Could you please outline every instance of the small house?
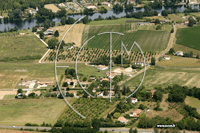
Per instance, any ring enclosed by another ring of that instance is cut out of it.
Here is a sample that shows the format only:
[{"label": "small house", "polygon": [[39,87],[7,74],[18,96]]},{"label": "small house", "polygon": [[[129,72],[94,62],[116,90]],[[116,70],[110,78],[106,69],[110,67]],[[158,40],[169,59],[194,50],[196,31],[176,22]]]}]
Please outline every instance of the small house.
[{"label": "small house", "polygon": [[178,56],[183,56],[183,51],[177,51],[176,54]]},{"label": "small house", "polygon": [[118,121],[123,122],[121,123],[127,124],[128,122],[129,121],[125,118],[121,116],[121,117],[118,118]]},{"label": "small house", "polygon": [[148,22],[138,22],[138,25],[148,25],[150,23]]},{"label": "small house", "polygon": [[164,59],[166,60],[170,60],[170,56],[166,55],[164,55]]},{"label": "small house", "polygon": [[133,63],[137,66],[141,65],[143,67],[145,65],[143,61],[141,61]]},{"label": "small house", "polygon": [[110,3],[105,1],[106,2],[101,2],[101,5],[105,5],[106,6],[111,7],[111,4]]},{"label": "small house", "polygon": [[138,102],[138,99],[136,98],[131,98],[131,103],[135,104],[136,103]]},{"label": "small house", "polygon": [[142,110],[140,109],[136,109],[135,111],[131,111],[129,115],[132,117],[139,117],[139,116],[142,112]]},{"label": "small house", "polygon": [[108,68],[108,66],[102,65],[98,65],[98,69],[101,70],[107,70]]}]

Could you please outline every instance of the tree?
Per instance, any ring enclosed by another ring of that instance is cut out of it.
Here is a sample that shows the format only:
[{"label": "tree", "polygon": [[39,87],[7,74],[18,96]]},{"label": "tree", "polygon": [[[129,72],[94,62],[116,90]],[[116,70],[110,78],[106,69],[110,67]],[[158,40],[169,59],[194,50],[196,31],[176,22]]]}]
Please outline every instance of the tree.
[{"label": "tree", "polygon": [[153,99],[156,101],[162,101],[163,93],[159,90],[155,91],[155,92],[153,96]]},{"label": "tree", "polygon": [[161,25],[157,25],[156,30],[161,30],[162,26],[161,28]]},{"label": "tree", "polygon": [[193,51],[190,51],[190,52],[189,56],[193,58]]},{"label": "tree", "polygon": [[15,19],[21,19],[22,17],[22,11],[19,9],[15,9],[15,11],[14,9],[12,13],[14,18]]},{"label": "tree", "polygon": [[170,48],[169,53],[170,54],[174,54],[175,52],[174,48]]},{"label": "tree", "polygon": [[193,25],[195,22],[195,20],[191,17],[193,16],[189,17],[189,20],[188,18],[189,22],[188,26],[193,27]]},{"label": "tree", "polygon": [[131,127],[129,130],[129,133],[133,133],[133,129]]},{"label": "tree", "polygon": [[71,18],[73,17],[68,17],[67,21],[66,19],[66,24],[74,24],[75,23],[75,19]]},{"label": "tree", "polygon": [[49,28],[50,26],[50,20],[48,19],[46,19],[44,23],[44,28]]},{"label": "tree", "polygon": [[57,29],[54,34],[54,37],[58,37],[59,35],[59,33]]},{"label": "tree", "polygon": [[155,22],[156,26],[158,24],[160,24],[160,20],[158,19],[156,19]]},{"label": "tree", "polygon": [[63,87],[68,87],[68,83],[66,82],[64,82],[63,85]]},{"label": "tree", "polygon": [[86,81],[87,79],[87,77],[85,77],[84,76],[83,81]]},{"label": "tree", "polygon": [[89,23],[89,20],[87,15],[86,17],[84,17],[82,21],[83,21],[83,24],[85,24]]},{"label": "tree", "polygon": [[119,92],[120,90],[120,86],[119,85],[115,85],[114,88],[115,94]]},{"label": "tree", "polygon": [[33,93],[35,92],[31,93],[27,96],[30,97],[34,98],[35,97],[35,93]]},{"label": "tree", "polygon": [[152,57],[151,60],[151,65],[155,65],[156,61],[155,57]]},{"label": "tree", "polygon": [[66,17],[62,17],[61,20],[61,24],[64,25],[66,24]]},{"label": "tree", "polygon": [[42,40],[44,37],[44,33],[42,32],[41,31],[39,35]]},{"label": "tree", "polygon": [[172,34],[174,32],[174,28],[172,28],[171,31]]},{"label": "tree", "polygon": [[19,89],[18,89],[17,93],[22,93],[23,92],[21,88]]},{"label": "tree", "polygon": [[92,120],[92,125],[93,129],[98,130],[99,130],[99,129],[101,125],[101,121],[99,119],[95,118],[93,119]]},{"label": "tree", "polygon": [[198,59],[200,59],[200,57],[199,52],[196,57]]},{"label": "tree", "polygon": [[48,45],[50,49],[55,49],[55,46],[57,46],[58,40],[55,38],[51,38],[53,39],[48,40]]},{"label": "tree", "polygon": [[32,30],[32,32],[37,32],[37,27],[33,27]]}]

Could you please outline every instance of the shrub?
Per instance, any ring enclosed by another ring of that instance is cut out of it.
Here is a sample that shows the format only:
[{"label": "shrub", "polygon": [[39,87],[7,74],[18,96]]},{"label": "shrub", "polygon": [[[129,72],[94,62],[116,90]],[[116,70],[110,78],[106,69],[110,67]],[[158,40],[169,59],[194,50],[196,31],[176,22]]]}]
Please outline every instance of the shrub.
[{"label": "shrub", "polygon": [[113,116],[116,118],[119,118],[121,114],[117,112],[115,113],[114,114]]}]

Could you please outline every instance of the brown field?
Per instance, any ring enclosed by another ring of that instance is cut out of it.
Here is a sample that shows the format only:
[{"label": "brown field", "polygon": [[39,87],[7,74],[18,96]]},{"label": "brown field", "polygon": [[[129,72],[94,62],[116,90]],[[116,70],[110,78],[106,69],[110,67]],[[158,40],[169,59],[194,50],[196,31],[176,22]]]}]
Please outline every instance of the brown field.
[{"label": "brown field", "polygon": [[200,108],[199,103],[200,105],[200,100],[196,98],[187,96],[185,100],[185,103],[193,107],[197,108],[197,112],[200,113]]},{"label": "brown field", "polygon": [[16,95],[17,93],[17,91],[0,91],[0,99],[3,99],[5,95]]},{"label": "brown field", "polygon": [[60,10],[58,7],[53,4],[48,4],[44,5],[44,8],[52,10],[52,12],[56,13],[56,12]]},{"label": "brown field", "polygon": [[[75,44],[75,46],[80,47],[81,45],[82,33],[85,26],[84,24],[77,24],[75,25],[74,25],[72,29],[69,31],[64,39],[65,43],[70,43],[74,42]],[[61,40],[66,31],[70,28],[71,25],[64,25],[62,26],[56,26],[51,29],[56,30],[60,31],[59,32],[59,40]]]},{"label": "brown field", "polygon": [[184,46],[182,45],[176,44],[172,47],[176,50],[174,51],[182,51],[188,53],[191,51],[193,51],[195,57],[199,52],[200,55],[200,50],[195,49]]},{"label": "brown field", "polygon": [[[44,132],[32,131],[24,131],[18,130],[4,129],[0,129],[0,133],[42,133]],[[46,133],[48,133],[47,131]]]},{"label": "brown field", "polygon": [[156,64],[158,64],[158,65],[170,67],[200,67],[200,59],[192,58],[182,57],[174,56],[170,56],[171,59],[169,60],[164,60],[164,59]]},{"label": "brown field", "polygon": [[144,17],[150,19],[155,19],[164,20],[166,19],[162,16],[154,16],[150,17]]}]

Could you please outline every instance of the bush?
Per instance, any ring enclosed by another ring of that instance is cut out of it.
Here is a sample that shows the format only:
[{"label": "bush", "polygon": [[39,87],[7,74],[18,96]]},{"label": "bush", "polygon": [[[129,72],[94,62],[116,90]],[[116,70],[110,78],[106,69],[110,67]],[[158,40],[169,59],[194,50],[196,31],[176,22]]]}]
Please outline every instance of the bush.
[{"label": "bush", "polygon": [[115,117],[113,118],[119,118],[121,114],[117,112],[116,113],[115,112],[113,116]]},{"label": "bush", "polygon": [[32,30],[32,32],[37,32],[37,27],[33,27]]}]

